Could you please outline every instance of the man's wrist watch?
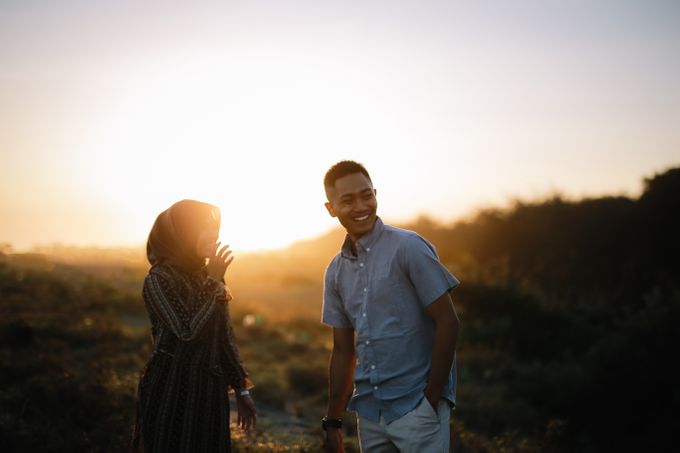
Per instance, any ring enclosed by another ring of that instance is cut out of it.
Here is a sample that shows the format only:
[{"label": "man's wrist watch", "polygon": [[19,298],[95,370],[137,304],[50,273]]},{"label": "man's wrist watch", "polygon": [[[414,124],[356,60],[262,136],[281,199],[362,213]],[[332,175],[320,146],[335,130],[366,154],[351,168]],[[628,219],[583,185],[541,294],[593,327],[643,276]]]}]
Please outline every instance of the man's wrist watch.
[{"label": "man's wrist watch", "polygon": [[330,419],[326,416],[322,418],[322,422],[321,426],[324,431],[328,428],[342,428],[342,419],[338,418],[339,419]]}]

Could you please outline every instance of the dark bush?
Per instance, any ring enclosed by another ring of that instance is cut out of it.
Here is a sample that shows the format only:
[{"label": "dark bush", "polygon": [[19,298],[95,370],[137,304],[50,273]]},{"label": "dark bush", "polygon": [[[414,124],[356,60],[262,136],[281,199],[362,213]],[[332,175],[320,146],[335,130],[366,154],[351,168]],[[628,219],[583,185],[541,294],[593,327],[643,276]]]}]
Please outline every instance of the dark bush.
[{"label": "dark bush", "polygon": [[304,396],[314,395],[326,391],[327,387],[328,372],[326,368],[299,363],[292,363],[287,370],[290,387],[299,395]]}]

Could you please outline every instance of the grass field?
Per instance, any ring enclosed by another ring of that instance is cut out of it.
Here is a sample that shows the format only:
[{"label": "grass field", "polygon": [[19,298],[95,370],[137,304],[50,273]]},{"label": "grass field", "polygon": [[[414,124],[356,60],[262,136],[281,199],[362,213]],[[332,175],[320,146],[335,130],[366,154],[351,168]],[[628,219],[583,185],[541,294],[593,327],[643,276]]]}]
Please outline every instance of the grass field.
[{"label": "grass field", "polygon": [[[423,219],[410,226],[436,244],[442,262],[464,282],[453,294],[462,325],[457,351],[459,369],[457,407],[452,423],[453,447],[457,452],[667,451],[680,427],[680,388],[672,367],[680,340],[680,239],[680,168],[645,180],[646,191],[636,200],[617,196],[568,202],[559,198],[519,204],[508,210],[485,210],[474,218],[448,227]],[[151,351],[148,323],[139,292],[147,269],[141,249],[120,251],[55,247],[20,255],[0,245],[0,451],[91,452],[125,451],[133,422],[137,378]],[[253,395],[262,415],[256,432],[249,436],[233,430],[236,451],[320,451],[322,439],[319,420],[325,413],[327,364],[331,345],[329,329],[319,324],[322,272],[343,238],[337,230],[315,240],[298,243],[283,251],[238,256],[227,278],[236,298],[231,303],[232,317],[244,362],[256,385]],[[356,424],[349,413],[345,435],[348,451],[356,451]]]}]

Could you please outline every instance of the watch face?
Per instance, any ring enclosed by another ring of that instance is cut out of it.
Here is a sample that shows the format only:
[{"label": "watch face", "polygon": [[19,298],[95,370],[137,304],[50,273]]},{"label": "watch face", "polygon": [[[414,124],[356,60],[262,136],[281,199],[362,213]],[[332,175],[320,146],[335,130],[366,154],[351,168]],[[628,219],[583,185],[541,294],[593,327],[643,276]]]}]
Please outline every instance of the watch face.
[{"label": "watch face", "polygon": [[325,416],[322,420],[322,429],[325,430],[330,427],[331,428],[341,428],[342,426],[342,420],[340,419],[327,419]]}]

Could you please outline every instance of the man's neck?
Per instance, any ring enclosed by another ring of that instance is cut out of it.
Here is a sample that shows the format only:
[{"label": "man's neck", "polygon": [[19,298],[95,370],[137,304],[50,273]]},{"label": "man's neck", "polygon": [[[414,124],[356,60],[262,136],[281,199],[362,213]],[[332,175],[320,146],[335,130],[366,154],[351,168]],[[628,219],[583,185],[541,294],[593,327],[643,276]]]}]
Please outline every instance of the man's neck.
[{"label": "man's neck", "polygon": [[377,219],[375,220],[371,229],[371,230],[360,236],[355,236],[348,232],[347,231],[350,241],[350,251],[351,251],[353,255],[357,256],[358,255],[357,246],[356,246],[358,242],[361,238],[366,236],[370,234],[374,231],[377,221]]}]

